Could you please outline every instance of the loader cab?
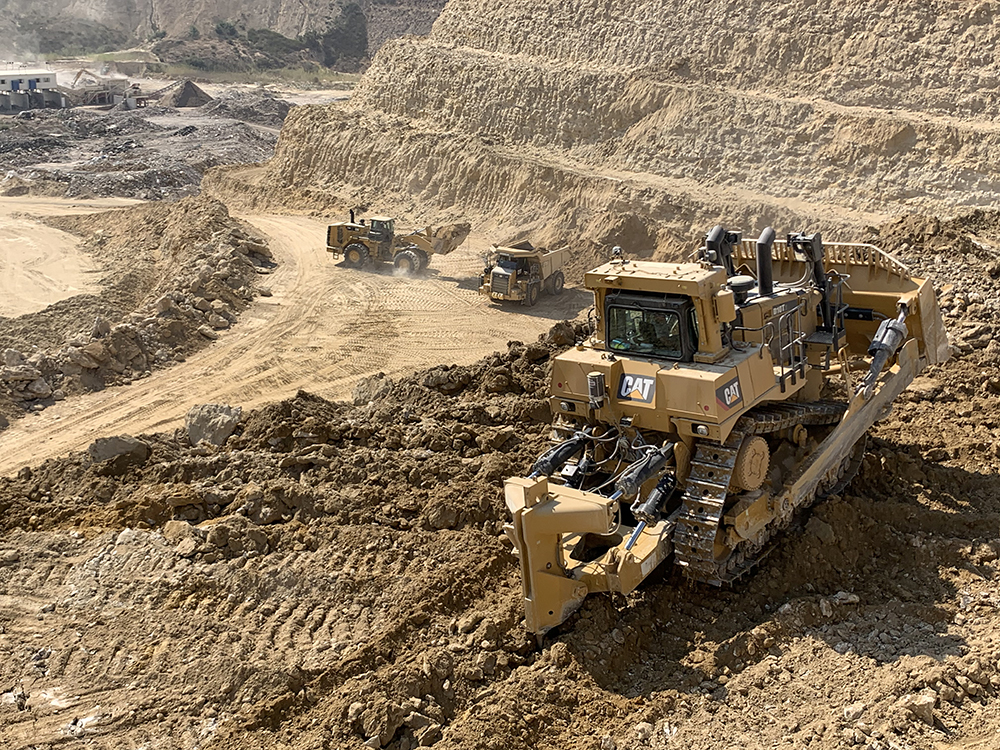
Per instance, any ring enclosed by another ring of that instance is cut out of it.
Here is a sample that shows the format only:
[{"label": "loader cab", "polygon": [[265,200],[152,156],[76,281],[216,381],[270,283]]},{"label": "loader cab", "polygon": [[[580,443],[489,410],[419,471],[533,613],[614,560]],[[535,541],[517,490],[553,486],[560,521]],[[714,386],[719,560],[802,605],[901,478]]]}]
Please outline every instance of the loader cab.
[{"label": "loader cab", "polygon": [[608,349],[615,352],[653,358],[687,362],[691,362],[698,347],[698,323],[694,303],[688,296],[632,291],[624,291],[606,295],[605,302],[606,340]]},{"label": "loader cab", "polygon": [[368,237],[372,240],[379,243],[390,241],[394,236],[394,219],[386,217],[372,217],[370,220],[370,225],[368,233]]}]

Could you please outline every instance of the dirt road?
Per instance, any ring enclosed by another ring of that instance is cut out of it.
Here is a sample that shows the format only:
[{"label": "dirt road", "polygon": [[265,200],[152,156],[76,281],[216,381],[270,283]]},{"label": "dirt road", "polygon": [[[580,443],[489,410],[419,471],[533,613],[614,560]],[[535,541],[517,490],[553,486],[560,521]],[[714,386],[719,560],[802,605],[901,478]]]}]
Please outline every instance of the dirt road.
[{"label": "dirt road", "polygon": [[65,200],[34,197],[0,197],[0,316],[14,317],[41,309],[55,302],[77,294],[95,291],[100,272],[85,254],[78,252],[78,239],[62,231],[42,225],[24,215],[26,211],[36,216],[98,211],[129,204],[134,201],[111,199],[71,203]]},{"label": "dirt road", "polygon": [[451,255],[433,257],[428,271],[416,278],[396,277],[389,267],[356,271],[338,266],[326,252],[322,242],[326,226],[314,218],[270,216],[246,218],[268,238],[280,267],[266,281],[274,296],[260,298],[220,340],[190,360],[131,384],[68,400],[18,422],[0,435],[0,475],[10,475],[21,467],[86,447],[98,435],[158,431],[179,425],[186,411],[196,403],[219,402],[252,407],[292,395],[301,388],[332,399],[347,398],[358,380],[380,371],[394,376],[442,363],[468,364],[502,347],[509,340],[533,340],[558,320],[573,316],[590,304],[589,294],[569,289],[559,298],[544,296],[536,308],[491,305],[476,293],[486,238],[473,236]]}]

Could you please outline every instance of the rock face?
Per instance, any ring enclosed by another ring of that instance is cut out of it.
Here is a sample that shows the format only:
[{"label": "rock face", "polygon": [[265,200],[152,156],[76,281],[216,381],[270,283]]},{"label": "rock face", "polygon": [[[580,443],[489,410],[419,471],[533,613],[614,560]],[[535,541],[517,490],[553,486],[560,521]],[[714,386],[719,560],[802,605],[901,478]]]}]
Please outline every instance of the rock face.
[{"label": "rock face", "polygon": [[126,35],[142,40],[161,31],[173,38],[191,38],[191,28],[198,28],[200,36],[212,36],[217,22],[228,21],[238,29],[266,29],[293,38],[311,31],[322,33],[339,20],[348,6],[359,6],[366,19],[368,49],[373,52],[388,39],[407,34],[427,34],[446,0],[364,0],[354,3],[349,0],[305,0],[295,3],[287,3],[280,0],[217,0],[207,3],[184,0],[138,0],[124,4],[113,0],[89,0],[83,3],[73,0],[10,0],[5,6],[5,17],[45,33],[51,28],[74,29],[74,22],[94,40],[100,32],[110,41],[121,43]]},{"label": "rock face", "polygon": [[874,0],[833,3],[776,2],[753,10],[723,2],[560,0],[452,0],[442,12],[429,37],[398,39],[384,45],[348,103],[294,109],[286,122],[262,197],[292,187],[357,200],[369,182],[372,164],[378,164],[380,202],[390,199],[499,221],[504,225],[536,230],[538,240],[585,237],[643,254],[703,231],[720,218],[750,235],[767,224],[841,229],[871,224],[872,215],[899,210],[948,211],[997,201],[998,135],[989,127],[1000,106],[995,84],[1000,68],[996,59],[978,61],[974,76],[964,67],[974,49],[990,49],[1000,36],[991,5],[902,2],[889,14]]},{"label": "rock face", "polygon": [[194,407],[187,412],[185,423],[187,434],[191,445],[198,445],[202,440],[216,446],[222,446],[233,433],[242,414],[242,408],[219,404],[202,404]]}]

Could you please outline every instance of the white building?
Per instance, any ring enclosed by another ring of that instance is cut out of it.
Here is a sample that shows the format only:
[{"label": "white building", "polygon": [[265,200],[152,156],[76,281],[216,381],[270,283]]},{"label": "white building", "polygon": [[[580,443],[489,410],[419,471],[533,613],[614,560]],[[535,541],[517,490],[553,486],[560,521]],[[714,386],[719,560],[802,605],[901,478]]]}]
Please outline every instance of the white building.
[{"label": "white building", "polygon": [[0,113],[10,113],[30,109],[50,107],[67,107],[66,97],[57,89],[56,71],[39,68],[32,68],[25,66],[12,66],[8,62],[9,67],[0,69]]},{"label": "white building", "polygon": [[0,69],[0,92],[25,91],[32,91],[50,89],[54,88],[56,84],[56,73],[50,70],[23,68]]}]

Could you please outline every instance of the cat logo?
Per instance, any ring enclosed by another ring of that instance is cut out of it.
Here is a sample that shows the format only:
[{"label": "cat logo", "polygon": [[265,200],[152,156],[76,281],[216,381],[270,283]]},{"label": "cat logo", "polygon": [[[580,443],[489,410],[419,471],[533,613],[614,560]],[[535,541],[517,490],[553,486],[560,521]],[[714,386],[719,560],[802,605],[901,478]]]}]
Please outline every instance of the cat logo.
[{"label": "cat logo", "polygon": [[724,411],[728,411],[742,403],[742,393],[740,387],[738,376],[716,389],[717,402]]},{"label": "cat logo", "polygon": [[618,400],[623,401],[640,401],[646,403],[652,403],[655,393],[655,377],[650,377],[623,373],[618,388]]}]

